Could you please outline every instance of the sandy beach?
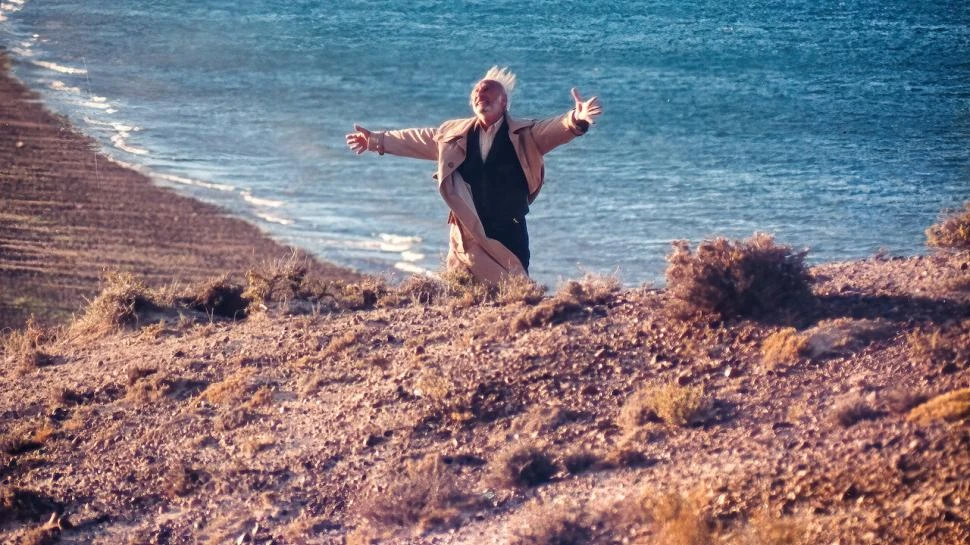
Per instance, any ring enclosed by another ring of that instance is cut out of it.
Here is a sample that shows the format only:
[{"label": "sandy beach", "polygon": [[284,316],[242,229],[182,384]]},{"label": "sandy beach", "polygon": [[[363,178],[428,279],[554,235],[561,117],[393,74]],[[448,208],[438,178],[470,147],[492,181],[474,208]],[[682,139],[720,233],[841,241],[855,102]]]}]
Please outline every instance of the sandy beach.
[{"label": "sandy beach", "polygon": [[[112,162],[98,152],[96,142],[73,129],[65,119],[45,109],[38,96],[9,74],[10,60],[0,52],[0,328],[21,326],[31,314],[44,323],[61,322],[97,292],[104,270],[118,270],[136,273],[153,286],[176,282],[192,283],[227,273],[240,273],[259,262],[289,254],[291,250],[271,240],[252,224],[227,216],[223,210],[154,185],[148,177]],[[353,277],[353,273],[329,264],[315,263],[326,276]]]}]

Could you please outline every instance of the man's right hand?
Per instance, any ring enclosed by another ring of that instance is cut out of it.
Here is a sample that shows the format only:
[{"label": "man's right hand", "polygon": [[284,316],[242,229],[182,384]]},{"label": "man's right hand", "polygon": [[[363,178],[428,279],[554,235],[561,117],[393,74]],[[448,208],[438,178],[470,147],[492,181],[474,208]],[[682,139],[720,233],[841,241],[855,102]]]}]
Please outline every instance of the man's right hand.
[{"label": "man's right hand", "polygon": [[357,154],[359,155],[368,150],[368,142],[372,132],[356,124],[354,126],[355,131],[346,135],[346,141],[349,148]]}]

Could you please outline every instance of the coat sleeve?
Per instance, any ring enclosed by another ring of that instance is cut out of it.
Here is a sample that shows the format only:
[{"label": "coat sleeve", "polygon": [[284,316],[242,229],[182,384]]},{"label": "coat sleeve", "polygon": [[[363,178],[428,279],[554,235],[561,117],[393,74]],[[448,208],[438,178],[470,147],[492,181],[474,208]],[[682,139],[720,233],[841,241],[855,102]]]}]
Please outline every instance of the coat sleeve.
[{"label": "coat sleeve", "polygon": [[413,128],[407,129],[373,132],[368,140],[368,150],[377,152],[381,154],[388,153],[394,155],[421,159],[436,160],[438,155],[438,149],[434,137],[437,132],[437,128]]},{"label": "coat sleeve", "polygon": [[574,122],[571,110],[564,114],[541,120],[536,122],[531,129],[533,136],[540,154],[544,155],[556,147],[569,142],[577,136],[584,134],[589,127]]}]

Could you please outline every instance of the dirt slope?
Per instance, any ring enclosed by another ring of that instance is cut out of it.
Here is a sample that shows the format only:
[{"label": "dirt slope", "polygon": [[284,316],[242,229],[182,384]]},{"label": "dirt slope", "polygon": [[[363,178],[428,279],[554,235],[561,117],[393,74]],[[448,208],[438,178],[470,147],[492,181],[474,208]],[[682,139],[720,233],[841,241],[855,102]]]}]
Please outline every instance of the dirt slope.
[{"label": "dirt slope", "polygon": [[[769,361],[762,356],[770,337],[789,326],[742,320],[718,324],[674,319],[665,312],[666,292],[643,288],[621,291],[591,281],[539,302],[467,304],[458,298],[376,296],[366,310],[288,315],[276,307],[242,321],[202,323],[144,317],[143,326],[97,339],[74,338],[63,332],[40,366],[3,366],[0,394],[0,431],[7,439],[0,469],[0,529],[9,539],[50,538],[65,543],[364,543],[375,536],[383,543],[967,543],[970,538],[970,427],[966,416],[951,422],[906,417],[927,398],[970,386],[970,295],[965,290],[968,255],[832,263],[812,269],[815,303],[792,312],[801,351]],[[633,394],[648,384],[675,385],[704,396],[684,426],[660,409],[640,411]],[[509,449],[535,448],[519,460]],[[308,309],[289,303],[289,313]]]}]

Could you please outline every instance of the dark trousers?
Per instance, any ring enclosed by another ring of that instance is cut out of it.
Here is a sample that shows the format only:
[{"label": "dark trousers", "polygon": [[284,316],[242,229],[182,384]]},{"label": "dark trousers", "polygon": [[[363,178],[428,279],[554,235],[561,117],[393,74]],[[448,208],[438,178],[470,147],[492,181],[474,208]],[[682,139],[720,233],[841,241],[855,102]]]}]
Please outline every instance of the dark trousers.
[{"label": "dark trousers", "polygon": [[517,256],[527,273],[530,259],[529,239],[526,220],[524,216],[512,218],[493,218],[483,219],[486,235],[500,242],[513,253]]}]

